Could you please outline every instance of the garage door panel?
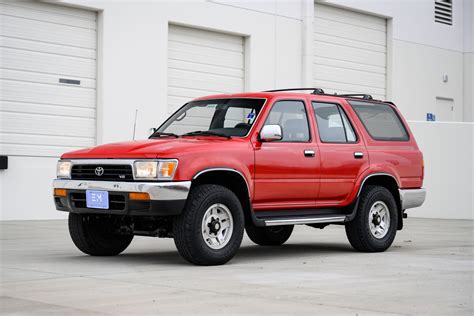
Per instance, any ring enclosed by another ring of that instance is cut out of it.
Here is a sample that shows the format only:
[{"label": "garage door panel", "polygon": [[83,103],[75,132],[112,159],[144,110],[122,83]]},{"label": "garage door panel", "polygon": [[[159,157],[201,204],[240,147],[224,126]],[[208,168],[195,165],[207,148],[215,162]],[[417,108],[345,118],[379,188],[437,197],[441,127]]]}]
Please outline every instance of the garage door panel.
[{"label": "garage door panel", "polygon": [[96,58],[96,50],[62,45],[27,40],[0,36],[0,47],[30,51],[61,55],[72,57],[76,57],[85,58],[93,60],[97,59]]},{"label": "garage door panel", "polygon": [[313,65],[323,65],[338,68],[356,70],[361,70],[378,74],[385,75],[385,67],[383,66],[368,65],[350,61],[344,61],[336,59],[318,56],[314,56],[313,61]]},{"label": "garage door panel", "polygon": [[321,42],[333,44],[338,45],[342,47],[349,47],[384,53],[386,52],[386,45],[367,43],[369,42],[364,42],[351,39],[344,38],[331,36],[326,34],[318,33],[314,33],[313,41],[317,42]]},{"label": "garage door panel", "polygon": [[55,85],[60,87],[64,86],[71,87],[95,89],[96,85],[96,80],[92,79],[88,79],[67,77],[69,79],[73,79],[81,81],[79,85],[75,85],[60,83],[57,75],[46,74],[42,73],[25,71],[14,70],[4,69],[0,69],[0,78],[9,80],[29,82],[31,83],[46,84]]},{"label": "garage door panel", "polygon": [[[244,51],[243,38],[239,36],[181,26],[170,25],[168,41],[168,112],[173,112],[180,106],[194,98],[209,95],[243,91],[244,83]],[[196,129],[201,124],[195,124]]]},{"label": "garage door panel", "polygon": [[10,101],[36,103],[71,106],[88,107],[95,108],[95,90],[91,89],[87,89],[65,86],[58,86],[25,82],[5,80],[1,79],[2,90],[1,100]]},{"label": "garage door panel", "polygon": [[352,39],[354,40],[383,45],[385,42],[386,33],[382,31],[375,30],[336,22],[324,20],[316,20],[314,26],[318,33],[326,34],[332,36]]},{"label": "garage door panel", "polygon": [[215,65],[234,68],[241,69],[243,66],[243,58],[242,54],[237,53],[229,51],[226,52],[217,50],[213,51],[212,52],[206,49],[199,49],[195,46],[176,44],[178,43],[169,43],[169,53],[173,55],[173,59],[188,61],[195,63],[202,64]]},{"label": "garage door panel", "polygon": [[385,89],[385,74],[379,74],[358,70],[351,70],[337,67],[333,67],[324,65],[314,65],[313,70],[316,73],[313,75],[320,75],[328,80],[336,82],[349,83],[357,82],[362,86]]},{"label": "garage door panel", "polygon": [[68,16],[74,18],[79,18],[88,20],[92,21],[96,21],[96,14],[94,11],[90,11],[66,6],[62,6],[31,0],[0,0],[0,3],[7,5],[14,6],[26,9],[32,9],[36,11],[43,11],[60,15],[64,16]]},{"label": "garage door panel", "polygon": [[[95,18],[92,18],[77,16],[70,14],[63,14],[54,10],[50,10],[52,6],[44,5],[34,2],[6,1],[8,2],[0,2],[0,14],[15,17],[31,19],[51,23],[56,23],[71,26],[86,28],[94,30],[96,29],[96,23]],[[70,10],[66,10],[66,12],[70,12]],[[93,12],[90,12],[93,16]]]},{"label": "garage door panel", "polygon": [[320,42],[315,44],[315,50],[317,50],[317,55],[322,57],[335,59],[365,64],[370,65],[374,65],[384,67],[386,63],[386,58],[385,53],[381,53],[348,47],[343,47],[333,44]]},{"label": "garage door panel", "polygon": [[5,133],[23,133],[49,135],[53,136],[58,134],[57,131],[61,129],[61,135],[66,136],[95,138],[94,128],[95,130],[95,119],[78,118],[61,116],[18,113],[3,112],[1,120],[2,124],[0,128],[0,132]]},{"label": "garage door panel", "polygon": [[225,34],[221,36],[215,32],[209,36],[208,31],[195,30],[191,28],[172,26],[172,32],[169,36],[169,41],[174,42],[188,44],[205,47],[234,51],[239,53],[242,52],[243,41],[241,37],[232,37],[230,38]]},{"label": "garage door panel", "polygon": [[0,152],[7,154],[5,155],[26,156],[31,156],[54,157],[58,157],[63,153],[71,151],[78,150],[85,146],[70,146],[66,145],[58,146],[30,144],[0,144]]},{"label": "garage door panel", "polygon": [[360,85],[329,81],[330,80],[313,80],[313,85],[321,88],[327,93],[336,93],[340,94],[349,93],[357,93],[355,94],[366,93],[371,94],[374,98],[385,99],[385,89],[376,88],[372,87],[368,87]]},{"label": "garage door panel", "polygon": [[1,66],[3,68],[12,69],[35,72],[41,72],[45,73],[86,78],[95,78],[96,74],[96,61],[91,59],[77,58],[53,54],[6,48],[0,48],[0,54],[2,55]]},{"label": "garage door panel", "polygon": [[32,134],[28,134],[25,138],[25,134],[5,133],[0,133],[0,137],[4,144],[10,144],[29,145],[33,144],[37,146],[39,144],[43,144],[40,146],[51,146],[60,147],[64,146],[71,147],[84,147],[93,146],[95,142],[94,138],[82,137],[69,137],[53,136]]},{"label": "garage door panel", "polygon": [[19,38],[56,44],[95,49],[96,45],[96,31],[94,30],[74,27],[66,25],[54,24],[41,21],[32,20],[28,20],[10,16],[2,16],[0,35],[10,37]]},{"label": "garage door panel", "polygon": [[314,53],[312,67],[313,84],[330,92],[345,93],[368,93],[378,98],[384,99],[386,91],[386,23],[385,19],[322,4],[315,3],[315,10],[313,41],[313,49]]},{"label": "garage door panel", "polygon": [[169,69],[168,76],[170,79],[183,80],[184,77],[187,80],[191,80],[207,84],[205,85],[210,85],[210,89],[215,86],[216,82],[225,87],[232,88],[241,89],[241,78],[230,77],[223,75],[219,75],[204,73],[197,72],[193,70],[187,70]]},{"label": "garage door panel", "polygon": [[207,95],[209,95],[227,93],[223,90],[215,90],[215,86],[213,90],[209,90],[201,89],[194,87],[184,87],[180,84],[179,86],[175,86],[171,85],[168,82],[168,95],[176,97],[187,98],[187,101],[191,101],[189,100]]},{"label": "garage door panel", "polygon": [[14,102],[6,101],[0,101],[0,111],[21,113],[42,114],[53,115],[68,116],[77,117],[92,118],[94,119],[96,115],[96,112],[94,108],[80,107],[72,107],[43,104],[33,103]]},{"label": "garage door panel", "polygon": [[221,75],[225,76],[238,78],[241,80],[244,74],[243,69],[235,68],[231,68],[224,66],[219,66],[215,65],[194,63],[190,61],[177,60],[169,58],[168,61],[168,65],[169,69],[184,70],[191,70],[200,73],[212,74]]},{"label": "garage door panel", "polygon": [[385,20],[378,17],[373,16],[348,10],[342,10],[336,7],[320,5],[315,12],[315,17],[331,21],[335,21],[356,26],[378,30],[385,32]]},{"label": "garage door panel", "polygon": [[[61,153],[85,147],[93,146],[96,142],[96,73],[97,19],[96,12],[38,1],[10,1],[0,0],[0,56],[0,85],[2,90],[0,96],[0,144],[1,152],[14,156],[59,156]],[[79,81],[78,85],[71,83],[59,83],[60,79],[70,79]]]},{"label": "garage door panel", "polygon": [[203,95],[211,93],[215,91],[219,93],[225,93],[228,91],[234,91],[239,90],[240,86],[238,83],[233,85],[221,83],[219,85],[219,91],[216,91],[216,83],[211,80],[206,80],[205,78],[192,80],[194,79],[172,78],[168,79],[170,86],[174,86],[185,85],[191,87],[198,90],[209,91]]}]

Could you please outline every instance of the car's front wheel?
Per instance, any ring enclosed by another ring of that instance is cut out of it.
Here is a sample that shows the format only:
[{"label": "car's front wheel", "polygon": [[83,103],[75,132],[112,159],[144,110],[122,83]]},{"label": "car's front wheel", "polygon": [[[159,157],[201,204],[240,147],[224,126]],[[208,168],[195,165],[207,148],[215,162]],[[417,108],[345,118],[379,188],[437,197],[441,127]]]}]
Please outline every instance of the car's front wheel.
[{"label": "car's front wheel", "polygon": [[98,215],[79,214],[69,213],[69,217],[68,221],[69,231],[72,240],[78,249],[87,254],[94,256],[111,256],[119,254],[125,250],[130,244],[133,238],[133,234],[123,234],[119,232],[119,223],[115,217],[110,217]]},{"label": "car's front wheel", "polygon": [[398,225],[397,206],[394,198],[390,191],[384,187],[373,185],[369,185],[364,187],[359,198],[359,204],[356,217],[350,222],[346,224],[346,234],[351,244],[356,250],[366,252],[379,252],[384,251],[390,247],[395,237]]},{"label": "car's front wheel", "polygon": [[208,185],[200,185],[194,188],[190,194],[186,207],[182,214],[175,219],[173,231],[175,244],[180,254],[189,262],[199,265],[216,265],[223,264],[230,260],[236,253],[240,246],[242,240],[244,228],[244,217],[242,207],[239,200],[233,192],[223,186],[210,184]]}]

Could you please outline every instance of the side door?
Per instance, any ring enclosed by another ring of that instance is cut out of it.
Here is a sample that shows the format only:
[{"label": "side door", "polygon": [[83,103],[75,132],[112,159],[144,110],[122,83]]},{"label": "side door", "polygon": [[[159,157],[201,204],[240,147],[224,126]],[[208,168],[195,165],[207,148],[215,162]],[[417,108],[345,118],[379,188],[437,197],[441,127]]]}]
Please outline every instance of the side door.
[{"label": "side door", "polygon": [[319,136],[319,147],[321,163],[321,167],[320,171],[321,175],[320,189],[317,198],[317,205],[322,207],[325,206],[334,206],[345,205],[349,203],[348,199],[353,190],[358,176],[361,172],[369,167],[369,162],[367,150],[365,144],[354,128],[354,126],[340,103],[317,101],[313,100],[312,105]]},{"label": "side door", "polygon": [[282,140],[267,142],[261,141],[259,137],[254,139],[255,161],[255,173],[254,180],[255,186],[253,206],[255,210],[309,208],[314,207],[319,184],[318,179],[319,158],[317,145],[311,137],[310,121],[308,117],[308,109],[305,100],[278,100],[273,104],[271,109],[259,131],[266,125],[279,125],[282,130]]}]

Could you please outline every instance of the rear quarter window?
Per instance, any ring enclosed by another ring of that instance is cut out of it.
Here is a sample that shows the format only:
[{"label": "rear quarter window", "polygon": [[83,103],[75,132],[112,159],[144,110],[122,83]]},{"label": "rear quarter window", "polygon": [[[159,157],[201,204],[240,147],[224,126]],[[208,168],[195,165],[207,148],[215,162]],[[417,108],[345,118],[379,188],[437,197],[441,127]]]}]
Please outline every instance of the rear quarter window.
[{"label": "rear quarter window", "polygon": [[357,101],[349,101],[349,102],[362,122],[367,131],[373,139],[384,141],[405,141],[409,140],[409,135],[404,125],[395,110],[389,105],[381,103],[373,103]]}]

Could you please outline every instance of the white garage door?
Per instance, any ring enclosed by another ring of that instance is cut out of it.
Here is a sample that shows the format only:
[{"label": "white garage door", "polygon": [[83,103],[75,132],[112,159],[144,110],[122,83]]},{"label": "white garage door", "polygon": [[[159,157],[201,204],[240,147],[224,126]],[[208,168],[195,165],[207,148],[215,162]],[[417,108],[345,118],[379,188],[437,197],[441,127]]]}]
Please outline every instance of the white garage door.
[{"label": "white garage door", "polygon": [[384,99],[386,95],[386,19],[320,4],[315,4],[315,15],[313,37],[313,66],[312,70],[313,86],[323,88],[326,92],[349,93],[371,93],[375,98]]},{"label": "white garage door", "polygon": [[0,153],[15,156],[55,156],[74,149],[94,145],[96,132],[96,65],[97,25],[95,12],[61,6],[30,1],[10,1],[0,0],[0,54],[1,58],[0,71]]},{"label": "white garage door", "polygon": [[243,37],[222,33],[209,31],[174,25],[169,25],[168,54],[168,112],[173,112],[191,99],[202,96],[223,93],[236,93],[244,90],[244,42]]}]

